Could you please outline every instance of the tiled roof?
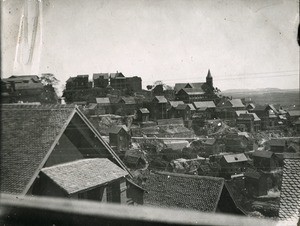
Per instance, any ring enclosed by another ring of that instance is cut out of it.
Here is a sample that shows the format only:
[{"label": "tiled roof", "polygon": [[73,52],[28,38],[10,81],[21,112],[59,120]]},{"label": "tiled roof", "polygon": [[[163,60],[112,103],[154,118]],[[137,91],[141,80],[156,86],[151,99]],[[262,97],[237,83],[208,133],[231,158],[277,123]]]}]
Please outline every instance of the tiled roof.
[{"label": "tiled roof", "polygon": [[44,168],[40,170],[60,187],[69,194],[72,194],[98,186],[111,181],[128,175],[128,173],[115,164],[109,160],[105,158],[96,158],[92,159],[85,159],[67,163],[63,164],[56,165],[51,167]]},{"label": "tiled roof", "polygon": [[144,204],[148,205],[165,207],[182,208],[195,209],[200,211],[213,212],[215,211],[224,185],[224,178],[208,177],[182,174],[164,173],[160,173],[151,173],[146,181],[145,188],[149,192],[144,195]]},{"label": "tiled roof", "polygon": [[248,161],[247,156],[246,158],[245,154],[241,153],[242,154],[223,155],[225,156],[223,156],[227,163],[231,163],[240,162]]},{"label": "tiled roof", "polygon": [[184,102],[182,101],[169,101],[169,104],[172,105],[170,106],[175,108],[180,104],[184,104]]},{"label": "tiled roof", "polygon": [[293,221],[295,222],[294,226],[298,222],[300,215],[300,169],[300,158],[299,154],[297,155],[293,155],[288,158],[284,159],[284,162],[281,191],[280,198],[279,219],[286,221]]},{"label": "tiled roof", "polygon": [[197,102],[194,102],[194,105],[196,109],[201,108],[214,108],[216,107],[213,101],[201,101]]},{"label": "tiled roof", "polygon": [[50,149],[52,145],[73,112],[76,108],[65,105],[7,105],[2,106],[1,117],[2,130],[1,151],[1,192],[12,193],[22,193]]},{"label": "tiled roof", "polygon": [[253,153],[253,157],[270,158],[275,154],[273,152],[269,151],[256,151],[254,152]]},{"label": "tiled roof", "polygon": [[155,99],[159,102],[157,103],[167,103],[168,102],[166,98],[163,96],[155,96],[154,99]]},{"label": "tiled roof", "polygon": [[110,104],[110,99],[107,97],[102,97],[100,98],[96,98],[96,103],[99,104]]},{"label": "tiled roof", "polygon": [[228,101],[231,103],[232,107],[245,107],[241,100],[242,99],[233,99]]}]

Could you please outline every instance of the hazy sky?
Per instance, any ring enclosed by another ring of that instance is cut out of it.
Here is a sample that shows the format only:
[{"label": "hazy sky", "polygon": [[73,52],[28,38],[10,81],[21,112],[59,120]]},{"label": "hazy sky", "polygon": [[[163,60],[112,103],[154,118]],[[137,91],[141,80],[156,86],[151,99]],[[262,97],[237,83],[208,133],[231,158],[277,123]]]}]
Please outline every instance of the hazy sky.
[{"label": "hazy sky", "polygon": [[[216,86],[222,90],[236,88],[262,88],[266,87],[289,88],[299,88],[299,47],[296,40],[299,21],[299,6],[298,0],[231,0],[222,1],[211,0],[108,0],[41,0],[43,4],[42,39],[42,47],[38,69],[35,73],[53,72],[56,77],[63,82],[70,77],[79,74],[89,74],[91,79],[92,73],[121,71],[126,76],[138,76],[142,77],[144,87],[160,79],[168,84],[172,85],[177,82],[189,82],[204,81],[208,69],[210,69]],[[2,72],[4,78],[16,73],[13,69],[20,18],[25,0],[2,0]],[[28,70],[20,73],[29,74]]]}]

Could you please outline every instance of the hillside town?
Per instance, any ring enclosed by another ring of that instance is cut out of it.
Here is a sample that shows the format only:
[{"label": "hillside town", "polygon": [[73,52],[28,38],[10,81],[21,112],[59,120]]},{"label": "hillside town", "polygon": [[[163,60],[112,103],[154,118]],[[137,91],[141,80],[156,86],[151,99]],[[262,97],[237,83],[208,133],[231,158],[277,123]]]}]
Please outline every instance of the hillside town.
[{"label": "hillside town", "polygon": [[298,221],[300,206],[300,103],[288,103],[284,106],[279,106],[275,103],[259,105],[249,98],[246,92],[244,98],[238,99],[233,96],[225,96],[215,85],[212,73],[209,69],[206,75],[199,75],[199,82],[187,83],[176,83],[174,87],[158,82],[143,89],[142,78],[137,76],[127,77],[122,72],[110,73],[94,73],[91,78],[87,75],[79,75],[69,78],[66,82],[62,97],[58,97],[54,85],[55,78],[54,74],[12,76],[1,80],[1,95],[2,99],[1,114],[2,133],[1,146],[1,193],[31,196],[59,197],[70,199],[80,199],[128,205],[138,205],[189,209],[205,212],[213,212],[264,218],[279,221]]}]

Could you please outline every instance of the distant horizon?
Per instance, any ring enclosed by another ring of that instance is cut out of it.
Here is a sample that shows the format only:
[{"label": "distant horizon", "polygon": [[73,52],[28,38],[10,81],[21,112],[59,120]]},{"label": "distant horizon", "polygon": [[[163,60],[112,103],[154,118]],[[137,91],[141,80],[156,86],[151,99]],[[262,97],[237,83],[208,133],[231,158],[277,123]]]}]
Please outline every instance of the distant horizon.
[{"label": "distant horizon", "polygon": [[[204,82],[209,68],[216,86],[222,91],[238,87],[242,89],[252,89],[270,87],[285,89],[299,89],[299,47],[297,41],[297,34],[299,22],[299,9],[297,0],[284,1],[280,0],[251,1],[229,0],[214,1],[206,0],[116,0],[112,1],[104,0],[40,0],[8,0],[2,2],[2,31],[1,74],[5,77],[15,74],[39,74],[50,71],[61,81],[60,88],[68,78],[81,74],[89,74],[106,72],[111,73],[118,71],[129,77],[138,76],[142,78],[143,86],[151,85],[156,81],[161,81],[171,86],[180,82]],[[20,24],[24,24],[23,31],[28,31],[27,36],[20,30]],[[27,15],[23,14],[24,7],[28,10]],[[22,15],[28,17],[22,17],[25,23],[20,23]],[[29,40],[34,40],[32,46]],[[34,33],[36,38],[32,39]]]}]

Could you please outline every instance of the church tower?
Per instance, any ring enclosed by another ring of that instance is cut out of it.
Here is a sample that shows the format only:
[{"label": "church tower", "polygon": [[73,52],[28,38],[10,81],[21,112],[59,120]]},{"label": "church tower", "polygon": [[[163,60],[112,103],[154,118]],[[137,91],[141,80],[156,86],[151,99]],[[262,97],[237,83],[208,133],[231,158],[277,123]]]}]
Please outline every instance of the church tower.
[{"label": "church tower", "polygon": [[213,86],[213,79],[211,75],[210,70],[208,70],[208,73],[206,77],[206,84],[211,86],[212,88]]}]

